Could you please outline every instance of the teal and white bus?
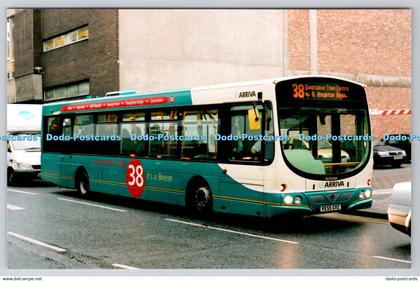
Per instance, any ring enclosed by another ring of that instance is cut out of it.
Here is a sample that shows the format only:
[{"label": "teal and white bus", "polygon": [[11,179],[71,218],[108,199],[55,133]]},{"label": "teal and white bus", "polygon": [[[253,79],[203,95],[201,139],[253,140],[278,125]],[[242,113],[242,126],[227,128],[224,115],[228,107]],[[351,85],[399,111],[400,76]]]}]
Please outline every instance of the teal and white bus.
[{"label": "teal and white bus", "polygon": [[298,76],[294,77],[149,93],[137,93],[128,91],[114,92],[106,97],[50,103],[43,106],[42,151],[42,178],[63,187],[77,189],[81,196],[97,192],[185,206],[197,213],[213,211],[268,217],[291,213],[310,214],[368,208],[373,204],[371,182],[373,167],[369,115],[365,87],[359,83],[330,76]]}]

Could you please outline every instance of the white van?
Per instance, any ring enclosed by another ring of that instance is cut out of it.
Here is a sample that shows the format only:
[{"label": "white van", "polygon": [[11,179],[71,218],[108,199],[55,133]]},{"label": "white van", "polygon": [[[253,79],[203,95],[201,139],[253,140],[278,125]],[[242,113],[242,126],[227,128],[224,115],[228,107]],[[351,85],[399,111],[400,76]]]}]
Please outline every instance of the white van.
[{"label": "white van", "polygon": [[14,184],[20,179],[25,179],[40,178],[41,158],[41,144],[40,137],[42,114],[42,105],[22,104],[7,104],[7,129],[8,133],[5,137],[7,142],[7,183],[9,186]]}]

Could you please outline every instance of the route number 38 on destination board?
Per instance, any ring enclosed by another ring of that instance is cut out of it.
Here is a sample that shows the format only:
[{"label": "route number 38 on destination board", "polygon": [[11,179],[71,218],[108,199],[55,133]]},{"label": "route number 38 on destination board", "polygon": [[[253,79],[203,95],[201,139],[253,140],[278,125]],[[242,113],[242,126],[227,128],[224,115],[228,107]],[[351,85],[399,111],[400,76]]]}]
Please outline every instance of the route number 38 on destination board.
[{"label": "route number 38 on destination board", "polygon": [[[292,85],[293,89],[293,96],[294,98],[298,98],[303,99],[305,97],[305,88],[303,84],[295,84],[295,83]],[[307,92],[306,95],[310,96],[309,95]]]},{"label": "route number 38 on destination board", "polygon": [[136,159],[132,159],[128,164],[127,166],[126,175],[126,183],[129,191],[132,196],[137,198],[138,197],[143,193],[144,189],[144,170],[140,161]]}]

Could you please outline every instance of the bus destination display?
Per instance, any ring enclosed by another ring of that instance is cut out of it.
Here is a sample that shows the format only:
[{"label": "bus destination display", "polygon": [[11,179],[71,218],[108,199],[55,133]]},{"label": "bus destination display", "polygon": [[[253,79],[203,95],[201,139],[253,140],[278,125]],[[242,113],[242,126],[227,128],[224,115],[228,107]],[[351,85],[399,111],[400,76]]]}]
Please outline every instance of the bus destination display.
[{"label": "bus destination display", "polygon": [[343,86],[335,83],[331,84],[307,83],[294,83],[291,85],[292,89],[292,95],[293,99],[304,100],[348,100],[350,90],[349,87]]}]

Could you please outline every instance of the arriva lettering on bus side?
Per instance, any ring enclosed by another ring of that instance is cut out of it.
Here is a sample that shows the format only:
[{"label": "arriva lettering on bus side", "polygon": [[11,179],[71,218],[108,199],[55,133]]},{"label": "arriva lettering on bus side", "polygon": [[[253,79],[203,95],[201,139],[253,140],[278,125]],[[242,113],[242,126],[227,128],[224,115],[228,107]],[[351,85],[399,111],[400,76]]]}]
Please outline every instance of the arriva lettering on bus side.
[{"label": "arriva lettering on bus side", "polygon": [[[269,218],[292,214],[308,215],[327,212],[345,211],[371,207],[373,162],[372,155],[372,137],[347,137],[348,136],[370,136],[370,119],[364,84],[332,76],[306,75],[182,89],[143,93],[130,93],[99,98],[56,102],[43,105],[42,130],[42,178],[65,188],[76,189],[81,197],[95,192],[184,206],[194,213],[205,214],[213,211]],[[84,140],[73,136],[93,136]],[[100,136],[120,136],[114,140]],[[335,136],[321,139],[316,136]]]},{"label": "arriva lettering on bus side", "polygon": [[248,91],[244,92],[240,92],[239,94],[239,98],[243,98],[256,97],[256,95],[255,91]]}]

